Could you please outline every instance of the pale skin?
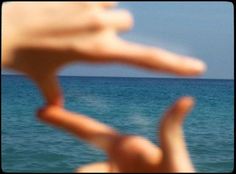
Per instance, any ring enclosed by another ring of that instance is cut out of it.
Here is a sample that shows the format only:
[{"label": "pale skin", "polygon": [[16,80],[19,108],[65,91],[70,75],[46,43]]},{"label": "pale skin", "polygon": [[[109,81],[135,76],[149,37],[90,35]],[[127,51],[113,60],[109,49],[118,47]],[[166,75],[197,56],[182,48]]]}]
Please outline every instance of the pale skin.
[{"label": "pale skin", "polygon": [[[137,172],[142,171],[151,172],[158,171],[162,172],[194,171],[185,146],[182,130],[182,120],[193,104],[192,98],[187,97],[180,99],[164,117],[161,127],[161,148],[156,147],[154,144],[141,137],[122,135],[111,128],[88,117],[66,111],[63,107],[63,96],[57,81],[56,75],[59,70],[66,65],[76,62],[103,63],[121,63],[135,66],[149,70],[163,72],[177,75],[188,76],[200,75],[205,71],[206,67],[202,61],[189,57],[176,54],[162,49],[129,42],[119,38],[117,34],[128,30],[133,26],[133,20],[131,14],[125,10],[116,10],[112,9],[117,3],[108,2],[102,2],[84,3],[80,2],[60,3],[24,3],[8,2],[3,4],[3,15],[2,19],[3,23],[2,56],[2,66],[26,74],[37,84],[45,99],[46,105],[38,114],[42,121],[61,127],[72,133],[104,150],[108,154],[109,160],[108,162],[97,163],[82,167],[78,171],[104,171]],[[139,162],[135,157],[137,155],[142,157]],[[170,134],[175,139],[170,138]],[[126,154],[121,156],[116,154]]]}]

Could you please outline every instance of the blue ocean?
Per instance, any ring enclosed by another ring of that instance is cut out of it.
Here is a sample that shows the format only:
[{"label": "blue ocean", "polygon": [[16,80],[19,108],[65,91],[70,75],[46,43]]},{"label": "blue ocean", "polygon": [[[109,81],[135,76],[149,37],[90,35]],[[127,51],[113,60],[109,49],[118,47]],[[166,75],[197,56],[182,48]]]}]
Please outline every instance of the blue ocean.
[{"label": "blue ocean", "polygon": [[[71,77],[60,77],[60,81],[65,96],[66,108],[73,111],[88,115],[100,121],[110,125],[123,133],[130,134],[137,134],[147,138],[159,145],[159,140],[157,136],[156,137],[160,119],[165,110],[179,97],[185,95],[189,95],[195,97],[196,105],[185,121],[184,126],[184,130],[189,152],[194,165],[198,172],[232,172],[234,163],[234,87],[233,80],[183,79],[140,78],[86,77]],[[78,167],[84,164],[106,160],[105,154],[68,133],[54,128],[39,122],[35,115],[35,111],[44,104],[42,96],[36,87],[26,76],[2,75],[2,93],[1,111],[2,153],[2,170],[5,172],[72,172]]]}]

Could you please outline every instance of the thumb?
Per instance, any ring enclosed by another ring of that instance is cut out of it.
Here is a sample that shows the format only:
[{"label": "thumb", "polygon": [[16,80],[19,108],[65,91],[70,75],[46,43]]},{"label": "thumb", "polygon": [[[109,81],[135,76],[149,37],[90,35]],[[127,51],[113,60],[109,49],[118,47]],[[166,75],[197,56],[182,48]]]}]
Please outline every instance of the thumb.
[{"label": "thumb", "polygon": [[32,78],[38,86],[42,94],[47,102],[46,105],[52,105],[63,106],[64,100],[63,102],[63,97],[59,84],[58,80],[55,74],[53,73],[46,73],[40,76],[36,76],[32,77]]},{"label": "thumb", "polygon": [[160,130],[160,137],[161,149],[163,150],[163,154],[164,158],[163,157],[164,164],[169,167],[170,172],[187,172],[194,171],[186,146],[182,127],[183,122],[187,114],[192,108],[194,104],[194,101],[192,97],[182,97],[176,101],[165,114],[161,121]]}]

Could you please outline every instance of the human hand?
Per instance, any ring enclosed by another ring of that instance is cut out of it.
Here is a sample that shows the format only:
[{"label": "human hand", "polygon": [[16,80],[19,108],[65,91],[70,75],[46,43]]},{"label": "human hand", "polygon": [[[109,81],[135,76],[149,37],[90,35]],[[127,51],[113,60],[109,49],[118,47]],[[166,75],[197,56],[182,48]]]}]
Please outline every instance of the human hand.
[{"label": "human hand", "polygon": [[82,115],[69,112],[57,106],[47,106],[39,111],[38,115],[41,121],[45,122],[64,129],[69,132],[105,151],[108,157],[108,161],[89,164],[81,167],[76,170],[76,172],[128,172],[132,173],[145,172],[158,172],[162,173],[167,172],[194,172],[194,168],[191,162],[186,146],[182,129],[182,125],[187,113],[190,111],[193,106],[194,102],[191,97],[182,97],[171,106],[165,114],[160,123],[160,147],[157,147],[156,145],[144,138],[139,136],[126,135],[122,135],[113,129],[106,125],[98,122],[88,117]]},{"label": "human hand", "polygon": [[3,16],[2,65],[7,68],[25,73],[38,85],[44,96],[48,104],[63,106],[63,98],[56,78],[56,74],[61,67],[70,63],[78,61],[83,61],[93,63],[122,63],[137,66],[151,70],[187,76],[200,74],[204,71],[205,67],[201,61],[169,52],[158,48],[150,47],[128,42],[123,40],[117,36],[118,32],[129,30],[132,26],[132,18],[128,11],[124,10],[111,10],[107,7],[113,7],[115,3],[109,3],[105,2],[101,3],[82,3],[66,2],[62,3],[22,2],[5,2],[3,5]]}]

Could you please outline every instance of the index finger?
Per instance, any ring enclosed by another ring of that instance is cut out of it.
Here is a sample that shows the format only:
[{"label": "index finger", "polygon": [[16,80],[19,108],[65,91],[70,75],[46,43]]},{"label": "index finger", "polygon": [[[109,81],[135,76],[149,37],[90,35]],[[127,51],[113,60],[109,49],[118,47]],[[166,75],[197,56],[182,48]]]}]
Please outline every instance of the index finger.
[{"label": "index finger", "polygon": [[154,47],[150,47],[121,40],[122,41],[118,41],[118,43],[114,48],[110,49],[110,54],[117,58],[118,61],[122,63],[133,65],[150,70],[168,73],[179,75],[188,76],[198,75],[202,74],[205,70],[206,69],[206,65],[202,61],[195,58],[180,55],[170,52],[166,50]]}]

